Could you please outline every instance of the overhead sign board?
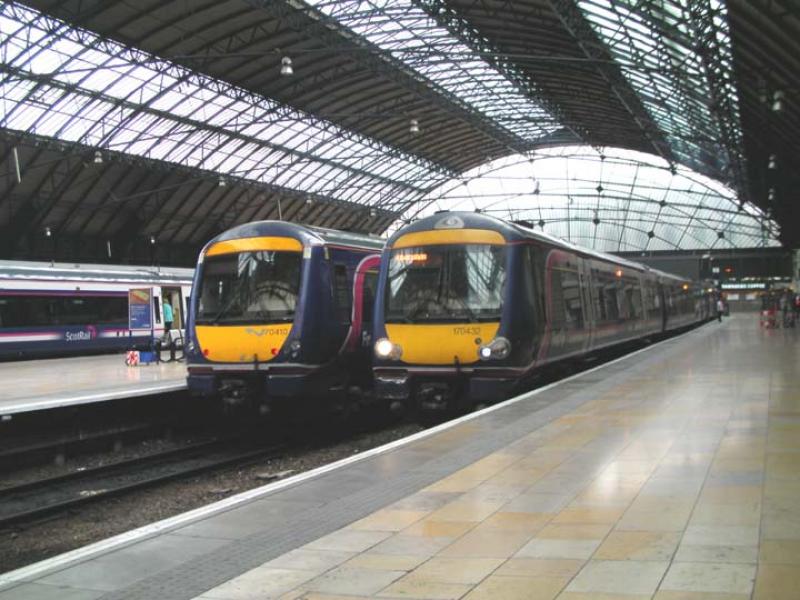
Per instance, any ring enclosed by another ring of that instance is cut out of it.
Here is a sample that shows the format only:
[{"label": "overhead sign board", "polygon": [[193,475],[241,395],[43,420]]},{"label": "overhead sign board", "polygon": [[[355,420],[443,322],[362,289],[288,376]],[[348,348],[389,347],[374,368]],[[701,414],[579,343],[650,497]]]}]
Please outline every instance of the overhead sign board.
[{"label": "overhead sign board", "polygon": [[153,294],[151,288],[140,288],[138,289],[130,289],[128,294],[129,306],[129,330],[149,330],[153,328],[152,307]]}]

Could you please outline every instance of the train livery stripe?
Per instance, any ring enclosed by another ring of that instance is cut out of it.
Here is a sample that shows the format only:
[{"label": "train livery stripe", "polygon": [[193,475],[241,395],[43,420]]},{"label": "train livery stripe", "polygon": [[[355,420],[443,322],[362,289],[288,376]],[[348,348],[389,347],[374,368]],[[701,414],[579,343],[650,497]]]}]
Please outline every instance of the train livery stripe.
[{"label": "train livery stripe", "polygon": [[450,365],[459,364],[470,364],[478,361],[478,350],[480,346],[492,340],[496,335],[499,328],[499,322],[479,323],[417,324],[385,324],[388,339],[402,347],[401,361],[408,364]]},{"label": "train livery stripe", "polygon": [[290,251],[301,252],[303,248],[302,244],[298,239],[287,237],[282,237],[270,236],[268,237],[256,237],[235,239],[231,240],[218,242],[212,245],[206,252],[206,256],[211,256],[238,253],[243,252],[266,251]]},{"label": "train livery stripe", "polygon": [[209,326],[197,325],[194,330],[202,353],[208,361],[217,362],[249,363],[270,361],[279,353],[292,328],[292,323],[239,326]]},{"label": "train livery stripe", "polygon": [[433,230],[410,233],[399,237],[391,247],[395,249],[431,245],[454,244],[480,244],[503,245],[507,243],[502,234],[496,231],[481,229],[449,229],[445,230]]}]

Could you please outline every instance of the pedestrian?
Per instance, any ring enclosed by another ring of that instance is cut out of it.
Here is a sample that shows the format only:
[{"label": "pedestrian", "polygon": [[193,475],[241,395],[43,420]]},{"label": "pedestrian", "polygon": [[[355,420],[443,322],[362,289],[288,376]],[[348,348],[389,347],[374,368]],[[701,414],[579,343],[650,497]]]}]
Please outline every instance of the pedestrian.
[{"label": "pedestrian", "polygon": [[165,329],[165,335],[169,335],[172,325],[174,316],[173,313],[173,309],[169,301],[166,297],[163,301],[163,306]]},{"label": "pedestrian", "polygon": [[724,303],[721,297],[719,297],[716,304],[718,321],[720,322],[722,321],[722,317],[724,310]]}]

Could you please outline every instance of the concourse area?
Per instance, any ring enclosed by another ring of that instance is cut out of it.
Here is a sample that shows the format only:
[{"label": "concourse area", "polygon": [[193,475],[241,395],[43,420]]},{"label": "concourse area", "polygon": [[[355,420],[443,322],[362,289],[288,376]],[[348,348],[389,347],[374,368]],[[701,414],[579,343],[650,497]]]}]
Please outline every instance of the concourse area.
[{"label": "concourse area", "polygon": [[596,368],[402,440],[154,525],[0,576],[0,600],[27,598],[153,598],[222,600],[386,598],[588,600],[790,600],[800,588],[800,349],[797,329],[761,329],[755,313],[744,313],[705,325]]}]

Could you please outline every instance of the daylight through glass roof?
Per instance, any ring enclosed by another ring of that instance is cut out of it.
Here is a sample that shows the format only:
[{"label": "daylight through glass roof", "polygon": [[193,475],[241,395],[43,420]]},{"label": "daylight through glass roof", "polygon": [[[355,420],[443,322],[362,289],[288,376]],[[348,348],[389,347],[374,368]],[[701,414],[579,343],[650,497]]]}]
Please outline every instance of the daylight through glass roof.
[{"label": "daylight through glass roof", "polygon": [[[664,132],[677,159],[699,171],[710,166],[721,176],[733,181],[733,171],[742,157],[728,154],[740,152],[742,140],[737,94],[733,76],[733,64],[725,5],[718,0],[664,0],[658,3],[627,0],[578,0],[579,7],[622,68],[623,73],[641,98],[650,115]],[[719,106],[711,108],[715,97],[720,99]],[[724,151],[719,144],[721,139],[726,141]]]},{"label": "daylight through glass roof", "polygon": [[379,202],[387,210],[403,208],[443,178],[440,167],[285,106],[100,37],[14,3],[3,3],[0,7],[0,59],[3,68],[0,83],[0,127],[127,154],[161,160],[324,197],[371,205]]},{"label": "daylight through glass roof", "polygon": [[602,155],[590,147],[562,147],[538,151],[528,157],[517,155],[495,161],[466,174],[461,180],[449,182],[427,197],[429,204],[422,203],[405,215],[406,219],[422,217],[440,210],[478,210],[504,219],[530,221],[536,229],[585,247],[607,252],[778,246],[776,226],[767,220],[760,210],[746,203],[740,210],[735,192],[713,180],[681,166],[673,173],[667,162],[657,157],[627,150],[605,149]]},{"label": "daylight through glass roof", "polygon": [[379,47],[429,81],[445,90],[489,119],[528,142],[533,142],[561,128],[560,124],[541,106],[525,95],[507,78],[488,63],[477,53],[436,23],[434,19],[410,0],[306,0],[306,2],[360,36]]}]

